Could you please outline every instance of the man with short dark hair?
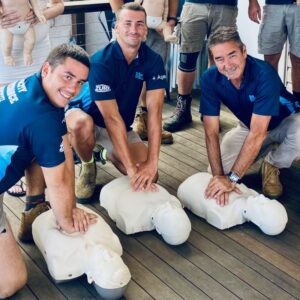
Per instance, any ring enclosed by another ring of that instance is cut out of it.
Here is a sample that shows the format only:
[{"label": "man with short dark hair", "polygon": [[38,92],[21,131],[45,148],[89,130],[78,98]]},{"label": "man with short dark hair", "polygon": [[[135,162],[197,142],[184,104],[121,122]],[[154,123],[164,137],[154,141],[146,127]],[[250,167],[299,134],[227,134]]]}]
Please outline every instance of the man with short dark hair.
[{"label": "man with short dark hair", "polygon": [[[5,217],[3,209],[3,193],[22,177],[26,168],[31,169],[30,182],[34,185],[36,179],[40,181],[40,175],[36,178],[34,170],[41,167],[47,187],[50,201],[58,226],[67,233],[86,231],[90,223],[94,222],[95,216],[87,213],[76,207],[74,191],[74,168],[72,154],[67,138],[64,117],[64,108],[67,104],[80,90],[83,83],[87,78],[89,70],[89,58],[85,51],[78,46],[65,44],[54,49],[49,55],[40,72],[25,79],[10,84],[0,89],[0,108],[1,112],[0,125],[1,130],[0,139],[0,298],[7,298],[23,287],[27,280],[27,274],[25,265],[9,224]],[[34,200],[26,202],[26,211],[23,215],[23,219],[30,220],[31,223],[26,225],[29,232],[25,235],[31,235],[31,224],[35,217],[46,209],[43,203]],[[43,184],[40,189],[44,190]]]},{"label": "man with short dark hair", "polygon": [[[264,159],[262,167],[262,177],[263,193],[267,196],[273,198],[279,197],[282,193],[282,186],[279,179],[279,168],[289,168],[293,161],[300,158],[300,124],[299,103],[294,96],[287,91],[275,70],[268,63],[247,55],[246,47],[242,42],[235,28],[222,27],[211,35],[208,42],[208,47],[216,65],[205,72],[201,80],[201,91],[200,112],[203,116],[208,156],[211,170],[213,177],[206,190],[206,197],[215,198],[220,205],[228,204],[228,193],[232,191],[238,191],[236,186],[254,161],[267,153]],[[224,137],[220,147],[219,140],[219,119],[221,103],[227,106],[240,121],[238,126],[229,131]],[[268,152],[270,145],[275,142],[279,144],[278,148]]]},{"label": "man with short dark hair", "polygon": [[[121,173],[129,175],[133,190],[151,190],[156,188],[153,184],[158,178],[158,163],[161,135],[162,108],[166,83],[166,77],[163,62],[160,56],[143,43],[147,33],[145,8],[136,3],[126,3],[117,13],[117,21],[115,26],[116,40],[97,52],[91,59],[91,68],[89,78],[90,91],[86,90],[84,95],[78,96],[75,102],[79,103],[77,108],[73,107],[66,112],[66,119],[72,144],[82,161],[82,169],[76,187],[76,196],[82,202],[88,201],[93,194],[95,186],[96,169],[92,153],[96,136],[97,142],[107,149],[108,157]],[[146,100],[148,112],[148,148],[142,141],[138,135],[131,128],[139,98],[144,82],[146,82]]]}]

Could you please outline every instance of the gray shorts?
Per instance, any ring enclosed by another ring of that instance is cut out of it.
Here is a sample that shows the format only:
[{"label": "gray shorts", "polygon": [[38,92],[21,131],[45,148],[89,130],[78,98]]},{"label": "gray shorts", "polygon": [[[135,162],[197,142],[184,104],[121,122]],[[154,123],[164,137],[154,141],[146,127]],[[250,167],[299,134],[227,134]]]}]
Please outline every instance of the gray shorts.
[{"label": "gray shorts", "polygon": [[150,48],[161,56],[165,65],[166,65],[168,56],[169,48],[169,44],[165,42],[163,37],[157,31],[153,29],[149,29],[147,38],[146,43]]},{"label": "gray shorts", "polygon": [[201,51],[205,39],[214,31],[221,26],[236,26],[236,19],[238,11],[237,6],[191,3],[186,2],[183,6],[180,18],[180,22],[177,26],[177,37],[181,53],[191,53]]},{"label": "gray shorts", "polygon": [[270,55],[274,54],[281,53],[285,42],[288,39],[290,46],[290,52],[296,56],[300,58],[300,6],[295,4],[283,5],[265,5],[263,8],[263,16],[258,38],[258,49],[259,53],[266,55]]},{"label": "gray shorts", "polygon": [[[95,125],[95,132],[96,144],[99,144],[103,146],[107,151],[108,156],[111,156],[113,151],[114,147],[107,131],[106,128],[103,128]],[[132,144],[140,142],[142,142],[142,141],[139,135],[133,131],[128,131],[127,134],[128,144]]]},{"label": "gray shorts", "polygon": [[3,209],[3,198],[4,194],[0,194],[0,233],[2,232],[6,225],[6,220],[5,213]]}]

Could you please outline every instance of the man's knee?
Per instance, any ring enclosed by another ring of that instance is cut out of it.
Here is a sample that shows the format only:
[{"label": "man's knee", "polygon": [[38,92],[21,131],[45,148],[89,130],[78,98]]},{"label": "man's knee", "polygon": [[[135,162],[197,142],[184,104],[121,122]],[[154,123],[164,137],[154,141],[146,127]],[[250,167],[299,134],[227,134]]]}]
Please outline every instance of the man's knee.
[{"label": "man's knee", "polygon": [[24,266],[24,270],[17,270],[14,275],[13,278],[3,278],[1,279],[0,290],[0,299],[4,299],[9,297],[13,295],[19,290],[24,287],[27,282],[28,278],[27,272],[25,267]]},{"label": "man's knee", "polygon": [[67,118],[67,124],[68,130],[72,136],[78,139],[86,139],[91,136],[94,136],[94,124],[93,120],[88,114],[82,113],[83,114],[79,114],[70,121],[69,122]]},{"label": "man's knee", "polygon": [[196,70],[196,66],[197,60],[199,54],[199,50],[198,52],[188,53],[180,53],[180,55],[178,69],[183,72],[193,72]]}]

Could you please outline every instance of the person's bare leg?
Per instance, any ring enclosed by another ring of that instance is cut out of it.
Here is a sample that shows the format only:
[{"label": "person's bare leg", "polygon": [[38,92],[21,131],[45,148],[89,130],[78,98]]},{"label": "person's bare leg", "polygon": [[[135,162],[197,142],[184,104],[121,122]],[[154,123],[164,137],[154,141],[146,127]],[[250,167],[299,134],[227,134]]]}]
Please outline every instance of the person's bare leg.
[{"label": "person's bare leg", "polygon": [[25,285],[27,281],[27,272],[25,264],[19,248],[13,235],[10,226],[7,221],[6,232],[0,234],[0,298],[3,299],[9,297],[15,293]]},{"label": "person's bare leg", "polygon": [[268,55],[264,55],[264,60],[271,64],[277,72],[278,70],[278,66],[281,55],[281,53],[277,53],[277,54]]},{"label": "person's bare leg", "polygon": [[30,164],[30,165],[25,171],[25,175],[27,187],[26,195],[29,196],[39,195],[44,194],[46,185],[41,167],[34,161]]},{"label": "person's bare leg", "polygon": [[181,95],[186,95],[191,94],[192,89],[194,80],[195,80],[196,72],[184,72],[178,69],[177,72],[178,89],[178,93]]},{"label": "person's bare leg", "polygon": [[94,124],[93,119],[89,115],[79,109],[75,109],[68,113],[66,117],[66,122],[68,130],[69,136],[69,140],[72,146],[75,150],[79,156],[81,160],[87,162],[91,160],[93,153],[93,149],[95,145]]},{"label": "person's bare leg", "polygon": [[32,64],[32,51],[34,47],[35,39],[35,32],[33,26],[31,25],[26,32],[24,36],[24,45],[23,54],[24,62],[25,66],[28,66]]},{"label": "person's bare leg", "polygon": [[96,184],[97,169],[93,154],[93,149],[95,145],[94,124],[93,119],[89,115],[79,109],[75,109],[68,112],[66,116],[66,122],[68,130],[69,136],[69,140],[72,146],[75,150],[79,156],[81,160],[81,168],[79,176],[76,182],[75,190],[76,198],[78,202],[83,204],[87,203],[91,200],[95,190]]},{"label": "person's bare leg", "polygon": [[295,95],[298,99],[299,102],[300,98],[298,98],[300,93],[300,58],[290,53],[290,56],[292,68],[292,81],[293,91]]}]

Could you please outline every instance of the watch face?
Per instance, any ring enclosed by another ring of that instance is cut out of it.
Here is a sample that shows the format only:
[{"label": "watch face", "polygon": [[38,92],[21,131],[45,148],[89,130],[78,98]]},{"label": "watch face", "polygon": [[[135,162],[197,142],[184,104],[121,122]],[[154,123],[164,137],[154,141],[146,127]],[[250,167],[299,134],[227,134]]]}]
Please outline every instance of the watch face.
[{"label": "watch face", "polygon": [[232,172],[230,175],[229,179],[231,179],[229,180],[235,183],[237,183],[238,182],[240,178],[239,177],[236,173]]}]

